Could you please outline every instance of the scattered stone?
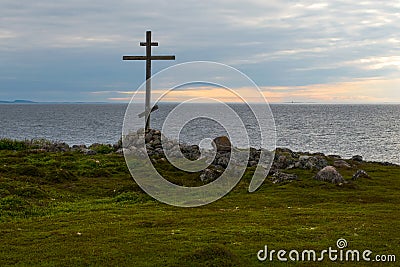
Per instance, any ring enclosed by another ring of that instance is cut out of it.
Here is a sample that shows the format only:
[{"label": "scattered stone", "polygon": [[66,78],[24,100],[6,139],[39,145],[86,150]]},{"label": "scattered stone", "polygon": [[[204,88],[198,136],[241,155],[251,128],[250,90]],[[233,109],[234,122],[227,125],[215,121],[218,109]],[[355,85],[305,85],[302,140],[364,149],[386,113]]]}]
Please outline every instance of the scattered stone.
[{"label": "scattered stone", "polygon": [[258,150],[254,148],[250,147],[249,156],[249,161],[253,161],[258,162],[260,157],[261,151],[262,150]]},{"label": "scattered stone", "polygon": [[71,151],[77,151],[81,152],[88,147],[85,145],[74,145],[71,147]]},{"label": "scattered stone", "polygon": [[206,168],[200,176],[201,181],[205,183],[207,183],[211,182],[215,180],[222,174],[224,170],[219,169],[215,168]]},{"label": "scattered stone", "polygon": [[277,171],[277,172],[274,173],[270,179],[271,179],[272,183],[277,184],[275,183],[280,183],[291,182],[297,180],[298,180],[298,176],[295,174],[289,174]]},{"label": "scattered stone", "polygon": [[352,160],[355,161],[359,162],[363,162],[363,157],[359,155],[356,155],[352,157]]},{"label": "scattered stone", "polygon": [[258,162],[259,161],[249,160],[248,164],[247,165],[248,167],[252,167],[257,166]]},{"label": "scattered stone", "polygon": [[331,166],[327,166],[317,173],[317,174],[314,178],[319,181],[328,182],[330,182],[334,184],[339,184],[344,183],[345,180],[344,179],[336,169],[335,167]]},{"label": "scattered stone", "polygon": [[343,160],[338,160],[334,161],[334,162],[333,166],[337,168],[351,168],[351,165],[345,161]]},{"label": "scattered stone", "polygon": [[274,166],[278,169],[286,169],[295,164],[295,160],[291,157],[291,155],[287,153],[283,154],[280,154],[276,153],[275,155]]},{"label": "scattered stone", "polygon": [[200,149],[198,145],[190,145],[180,144],[179,147],[183,155],[188,159],[193,161],[198,159],[199,158],[201,153],[200,154]]},{"label": "scattered stone", "polygon": [[367,173],[367,172],[363,170],[359,170],[353,175],[352,180],[357,180],[359,178],[366,178],[370,179],[371,178]]},{"label": "scattered stone", "polygon": [[88,149],[86,148],[81,150],[83,154],[88,155],[96,155],[97,153],[97,152],[91,149]]},{"label": "scattered stone", "polygon": [[295,163],[294,167],[302,169],[314,170],[320,170],[328,166],[328,164],[327,160],[323,157],[319,155],[317,156],[308,156],[304,155],[299,157],[299,161]]},{"label": "scattered stone", "polygon": [[148,143],[153,139],[153,134],[151,129],[147,134],[146,132],[145,138],[145,142]]},{"label": "scattered stone", "polygon": [[379,162],[377,163],[383,166],[398,166],[400,165],[389,162]]},{"label": "scattered stone", "polygon": [[230,152],[231,150],[231,143],[228,137],[226,136],[219,136],[221,137],[217,137],[213,140],[212,144],[215,150],[216,148],[217,152],[222,151]]}]

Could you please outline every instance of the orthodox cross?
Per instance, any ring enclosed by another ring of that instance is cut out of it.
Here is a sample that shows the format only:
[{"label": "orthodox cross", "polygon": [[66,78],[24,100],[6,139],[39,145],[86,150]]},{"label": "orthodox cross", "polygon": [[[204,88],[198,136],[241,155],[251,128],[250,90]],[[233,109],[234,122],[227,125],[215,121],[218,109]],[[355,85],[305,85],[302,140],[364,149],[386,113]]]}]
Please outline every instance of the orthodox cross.
[{"label": "orthodox cross", "polygon": [[140,42],[140,46],[146,46],[146,56],[123,56],[123,60],[146,60],[146,88],[145,107],[145,111],[138,116],[140,117],[145,116],[146,123],[145,128],[146,131],[150,129],[150,113],[155,110],[159,108],[157,105],[150,109],[151,95],[151,64],[152,60],[175,60],[175,56],[155,56],[151,54],[151,46],[158,46],[158,42],[151,42],[151,31],[146,31],[146,42]]}]

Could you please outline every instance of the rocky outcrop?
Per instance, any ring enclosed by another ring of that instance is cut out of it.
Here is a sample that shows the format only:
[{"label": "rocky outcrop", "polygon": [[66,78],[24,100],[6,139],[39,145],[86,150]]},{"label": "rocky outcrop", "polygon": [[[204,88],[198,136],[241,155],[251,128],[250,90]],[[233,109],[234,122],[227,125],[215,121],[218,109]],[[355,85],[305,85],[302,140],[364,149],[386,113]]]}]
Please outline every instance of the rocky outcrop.
[{"label": "rocky outcrop", "polygon": [[335,167],[331,166],[327,166],[317,173],[317,174],[314,178],[319,181],[328,182],[335,184],[339,184],[344,183],[344,179],[336,169]]},{"label": "rocky outcrop", "polygon": [[[164,149],[169,150],[168,154],[174,157],[182,156],[190,160],[196,160],[202,157],[206,157],[209,167],[202,171],[199,178],[205,183],[211,182],[218,178],[224,171],[230,163],[233,148],[227,136],[216,137],[212,142],[214,150],[215,157],[208,159],[205,155],[210,155],[208,150],[202,150],[196,145],[183,144],[167,138],[158,130],[151,130],[145,133],[142,129],[137,132],[124,138],[124,150],[128,150],[140,154],[165,161],[166,158]],[[294,181],[298,179],[297,175],[285,173],[284,170],[299,169],[319,171],[314,178],[318,180],[335,184],[345,183],[345,180],[336,168],[343,169],[351,169],[353,165],[363,161],[362,157],[357,155],[348,160],[344,160],[335,155],[327,156],[321,153],[312,153],[294,152],[286,148],[277,148],[275,152],[274,160],[272,164],[269,176],[272,183],[284,183]],[[249,152],[248,167],[254,167],[258,165],[262,149],[250,148]],[[363,177],[370,177],[363,171],[359,171],[353,176],[353,180]],[[143,137],[146,141],[145,148],[143,145]],[[333,166],[328,166],[329,162],[333,162]],[[142,140],[138,140],[141,136]]]}]

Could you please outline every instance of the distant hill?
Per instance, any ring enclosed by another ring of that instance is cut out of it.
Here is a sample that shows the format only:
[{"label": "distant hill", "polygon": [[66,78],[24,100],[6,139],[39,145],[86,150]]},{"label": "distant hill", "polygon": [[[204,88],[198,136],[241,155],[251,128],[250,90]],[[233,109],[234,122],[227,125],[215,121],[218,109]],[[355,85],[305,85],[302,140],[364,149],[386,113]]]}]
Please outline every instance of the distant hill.
[{"label": "distant hill", "polygon": [[0,103],[7,104],[7,103],[12,104],[12,103],[17,104],[25,104],[34,103],[38,103],[33,101],[27,100],[15,100],[13,101],[0,101]]}]

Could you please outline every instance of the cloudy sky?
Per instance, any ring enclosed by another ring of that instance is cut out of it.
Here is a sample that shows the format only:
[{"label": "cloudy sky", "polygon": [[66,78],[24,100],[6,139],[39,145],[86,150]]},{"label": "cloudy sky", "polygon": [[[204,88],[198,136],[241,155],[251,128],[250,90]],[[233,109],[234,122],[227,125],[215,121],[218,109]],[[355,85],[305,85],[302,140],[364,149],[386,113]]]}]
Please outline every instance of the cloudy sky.
[{"label": "cloudy sky", "polygon": [[74,0],[65,1],[43,0],[29,1],[1,0],[0,8],[0,100],[29,99],[37,101],[122,101],[144,81],[144,62],[122,62],[122,55],[144,55],[144,48],[139,46],[139,42],[144,40],[146,30],[152,30],[154,40],[159,42],[160,46],[153,49],[154,54],[176,55],[176,61],[158,61],[153,64],[153,73],[173,64],[199,60],[210,60],[230,65],[245,73],[256,82],[270,102],[300,101],[329,103],[400,102],[400,1],[355,1],[351,0],[311,1],[255,0],[239,1],[231,0],[209,1],[187,0],[183,1],[147,0],[96,1]]}]

